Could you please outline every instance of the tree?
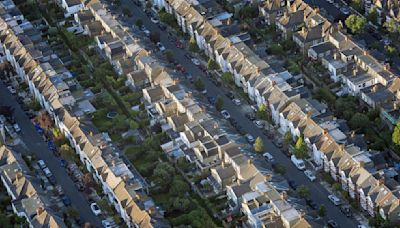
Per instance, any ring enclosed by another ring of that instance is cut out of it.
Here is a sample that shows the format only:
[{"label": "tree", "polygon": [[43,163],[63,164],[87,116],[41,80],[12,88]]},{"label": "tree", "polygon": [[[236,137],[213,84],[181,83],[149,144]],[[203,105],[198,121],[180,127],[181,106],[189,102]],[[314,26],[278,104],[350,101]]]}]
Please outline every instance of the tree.
[{"label": "tree", "polygon": [[137,19],[135,22],[135,25],[140,28],[143,26],[143,21],[141,19]]},{"label": "tree", "polygon": [[232,73],[228,72],[224,72],[221,76],[222,81],[229,85],[233,85],[234,82]]},{"label": "tree", "polygon": [[192,37],[189,42],[188,49],[191,53],[192,52],[197,53],[199,50],[199,48],[195,39]]},{"label": "tree", "polygon": [[283,175],[285,174],[287,170],[285,166],[281,164],[277,164],[275,168],[275,172],[277,172],[279,174]]},{"label": "tree", "polygon": [[169,62],[173,62],[174,61],[173,52],[172,51],[168,49],[169,50],[164,51],[164,54],[166,58]]},{"label": "tree", "polygon": [[301,159],[306,158],[308,155],[308,150],[307,146],[304,141],[303,137],[301,136],[302,137],[298,137],[295,147],[295,154],[296,158]]},{"label": "tree", "polygon": [[364,130],[370,126],[370,121],[367,115],[366,115],[362,113],[355,113],[357,114],[353,115],[349,122],[350,127],[353,129],[359,129]]},{"label": "tree", "polygon": [[217,70],[219,69],[219,65],[212,59],[209,59],[208,64],[208,66],[207,64],[209,70]]},{"label": "tree", "polygon": [[358,16],[354,14],[351,14],[345,21],[345,25],[349,28],[352,33],[362,33],[364,30],[366,26],[366,20],[364,17]]},{"label": "tree", "polygon": [[181,179],[180,177],[176,176],[174,177],[169,190],[170,195],[175,196],[182,196],[187,192],[190,190],[189,187],[186,182]]},{"label": "tree", "polygon": [[303,199],[310,197],[310,191],[308,187],[304,185],[301,185],[301,186],[297,188],[297,192],[301,198],[305,198]]},{"label": "tree", "polygon": [[61,144],[60,150],[60,154],[62,158],[69,161],[73,161],[74,157],[74,153],[71,147],[67,144],[63,144],[62,146]]},{"label": "tree", "polygon": [[153,31],[150,33],[150,38],[149,36],[150,40],[154,43],[156,43],[160,42],[160,33],[157,31]]},{"label": "tree", "polygon": [[129,120],[129,125],[130,129],[137,129],[139,126],[137,122],[133,120]]},{"label": "tree", "polygon": [[351,8],[352,7],[356,10],[360,12],[362,11],[363,7],[362,8],[363,4],[363,1],[361,0],[352,0],[350,4]]},{"label": "tree", "polygon": [[391,33],[396,33],[400,30],[399,29],[395,21],[394,20],[390,20],[385,22],[384,21],[383,27],[385,27],[388,32]]},{"label": "tree", "polygon": [[369,10],[368,15],[367,17],[370,22],[374,24],[377,24],[378,20],[378,13],[375,7],[373,7]]},{"label": "tree", "polygon": [[194,83],[194,87],[195,85],[196,90],[201,91],[203,91],[205,88],[204,82],[199,78],[198,77]]},{"label": "tree", "polygon": [[273,55],[283,55],[284,49],[283,51],[283,47],[279,44],[272,44],[269,48],[269,53]]},{"label": "tree", "polygon": [[287,145],[289,145],[293,143],[293,139],[292,135],[290,131],[287,131],[284,136],[284,140]]},{"label": "tree", "polygon": [[175,170],[169,163],[165,162],[160,162],[156,167],[153,172],[153,174],[152,176],[154,180],[156,186],[158,187],[163,191],[167,190],[169,188],[175,173]]},{"label": "tree", "polygon": [[257,137],[253,146],[254,146],[254,150],[258,153],[262,153],[264,150],[264,145],[262,139],[259,137]]},{"label": "tree", "polygon": [[183,212],[187,211],[190,207],[190,200],[189,200],[185,198],[181,198],[177,197],[173,199],[172,206],[174,210],[179,210],[177,211]]},{"label": "tree", "polygon": [[66,213],[69,217],[76,218],[80,215],[79,214],[78,212],[75,208],[71,207],[68,207],[66,211]]},{"label": "tree", "polygon": [[129,8],[126,6],[125,5],[122,9],[122,13],[126,16],[130,17],[131,16],[131,12]]},{"label": "tree", "polygon": [[385,48],[384,46],[387,55],[390,59],[391,58],[397,55],[397,51],[396,48],[390,45],[385,45]]},{"label": "tree", "polygon": [[215,105],[217,111],[221,111],[223,106],[223,98],[220,96],[218,96],[216,100]]},{"label": "tree", "polygon": [[320,205],[319,209],[318,210],[318,215],[321,217],[325,217],[326,215],[326,207],[324,205]]},{"label": "tree", "polygon": [[259,119],[266,120],[268,119],[267,109],[265,105],[263,104],[261,104],[256,113],[256,114]]},{"label": "tree", "polygon": [[396,125],[393,131],[392,136],[392,141],[394,145],[399,146],[400,146],[400,120]]}]

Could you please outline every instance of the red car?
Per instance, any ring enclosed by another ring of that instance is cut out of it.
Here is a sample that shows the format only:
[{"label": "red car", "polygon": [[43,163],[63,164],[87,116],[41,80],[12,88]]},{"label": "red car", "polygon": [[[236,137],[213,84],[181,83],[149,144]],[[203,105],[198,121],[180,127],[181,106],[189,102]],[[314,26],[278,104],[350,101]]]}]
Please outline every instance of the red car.
[{"label": "red car", "polygon": [[185,73],[186,71],[184,67],[180,64],[179,63],[176,67],[176,69],[182,73]]},{"label": "red car", "polygon": [[183,49],[184,47],[183,48],[183,44],[180,40],[176,40],[175,44],[177,48]]}]

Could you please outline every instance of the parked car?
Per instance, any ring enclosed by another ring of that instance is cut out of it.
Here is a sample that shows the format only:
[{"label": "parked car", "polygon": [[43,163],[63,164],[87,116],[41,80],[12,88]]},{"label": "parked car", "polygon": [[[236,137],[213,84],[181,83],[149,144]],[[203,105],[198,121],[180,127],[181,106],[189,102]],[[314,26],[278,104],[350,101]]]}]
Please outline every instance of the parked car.
[{"label": "parked car", "polygon": [[295,155],[292,155],[291,158],[292,163],[296,166],[296,168],[300,170],[304,170],[306,168],[305,165],[304,161],[301,159],[297,159]]},{"label": "parked car", "polygon": [[341,204],[341,200],[336,196],[332,194],[330,195],[328,195],[328,199],[336,206],[342,205]]},{"label": "parked car", "polygon": [[52,174],[50,170],[46,167],[46,168],[43,169],[43,171],[46,177],[52,176]]},{"label": "parked car", "polygon": [[278,148],[282,148],[283,146],[283,141],[280,139],[276,140],[273,141],[273,142]]},{"label": "parked car", "polygon": [[251,143],[251,144],[255,142],[255,139],[252,135],[248,133],[248,134],[245,135],[246,140],[250,143]]},{"label": "parked car", "polygon": [[14,130],[15,128],[15,132],[20,133],[21,131],[21,130],[18,124],[16,122],[14,125],[13,123]]},{"label": "parked car", "polygon": [[285,148],[282,148],[281,150],[284,154],[285,155],[288,157],[291,157],[292,155],[292,154],[289,149]]},{"label": "parked car", "polygon": [[345,217],[351,217],[352,215],[351,209],[350,205],[344,205],[340,207],[341,212],[347,216]]},{"label": "parked car", "polygon": [[211,105],[215,105],[216,99],[215,97],[209,96],[207,98],[209,102]]},{"label": "parked car", "polygon": [[267,152],[263,154],[263,156],[266,160],[270,162],[274,162],[274,157],[269,153]]},{"label": "parked car", "polygon": [[96,203],[92,203],[91,205],[90,203],[90,207],[93,213],[97,216],[101,214],[101,210],[100,209]]},{"label": "parked car", "polygon": [[308,204],[313,210],[317,210],[319,208],[317,204],[318,203],[316,203],[311,199],[306,199],[307,206]]},{"label": "parked car", "polygon": [[159,23],[158,26],[162,31],[164,31],[168,28],[167,27],[165,24]]},{"label": "parked car", "polygon": [[312,181],[316,180],[316,176],[314,174],[311,170],[305,170],[304,173],[309,180]]},{"label": "parked car", "polygon": [[343,14],[347,15],[350,14],[350,9],[347,7],[341,7],[340,10]]},{"label": "parked car", "polygon": [[101,222],[104,228],[111,228],[112,227],[112,223],[110,221],[106,220],[102,220],[102,222]]},{"label": "parked car", "polygon": [[339,227],[337,223],[333,220],[329,220],[328,223],[328,227],[335,228]]},{"label": "parked car", "polygon": [[153,23],[158,24],[159,22],[159,20],[157,18],[153,17],[150,18]]},{"label": "parked car", "polygon": [[233,100],[235,98],[233,92],[229,92],[227,93],[226,94],[226,95],[228,98]]},{"label": "parked car", "polygon": [[47,167],[44,161],[43,160],[39,160],[37,163],[39,167],[39,168],[43,170],[43,169],[47,168]]},{"label": "parked car", "polygon": [[238,125],[237,121],[235,119],[231,118],[229,119],[232,126],[236,128]]},{"label": "parked car", "polygon": [[14,87],[12,86],[7,86],[7,88],[11,94],[16,94],[16,91]]},{"label": "parked car", "polygon": [[246,113],[245,115],[249,120],[254,121],[255,119],[255,114],[253,113]]},{"label": "parked car", "polygon": [[240,99],[233,99],[232,101],[235,105],[240,106],[241,104],[241,103]]},{"label": "parked car", "polygon": [[71,201],[68,196],[64,195],[62,198],[62,202],[63,202],[65,206],[70,206],[71,205]]},{"label": "parked car", "polygon": [[158,48],[161,52],[163,52],[167,49],[159,42],[156,44]]},{"label": "parked car", "polygon": [[295,190],[297,189],[298,185],[294,180],[288,180],[288,183],[291,188]]},{"label": "parked car", "polygon": [[264,127],[264,123],[260,120],[254,120],[253,122],[256,126],[256,127],[261,129],[262,128]]},{"label": "parked car", "polygon": [[197,66],[201,64],[201,63],[198,59],[194,58],[191,59],[191,60],[193,64]]},{"label": "parked car", "polygon": [[224,110],[221,111],[222,116],[226,119],[229,119],[230,117],[230,115],[228,111]]}]

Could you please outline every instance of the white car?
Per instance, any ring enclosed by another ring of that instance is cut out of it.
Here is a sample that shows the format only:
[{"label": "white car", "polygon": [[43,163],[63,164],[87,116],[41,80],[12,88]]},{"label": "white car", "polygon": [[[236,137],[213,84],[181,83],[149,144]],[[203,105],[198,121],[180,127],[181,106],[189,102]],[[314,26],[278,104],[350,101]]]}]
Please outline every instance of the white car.
[{"label": "white car", "polygon": [[100,209],[96,203],[92,203],[91,205],[90,203],[90,207],[93,213],[97,216],[101,214],[101,210]]},{"label": "white car", "polygon": [[104,228],[109,228],[113,227],[114,224],[115,226],[115,223],[108,220],[102,220],[102,222],[101,222]]},{"label": "white car", "polygon": [[13,125],[14,128],[17,133],[21,132],[21,130],[18,124],[16,123],[14,124]]},{"label": "white car", "polygon": [[316,176],[314,174],[311,170],[305,170],[304,173],[309,180],[311,181],[315,181],[316,180]]},{"label": "white car", "polygon": [[205,95],[206,93],[207,95],[207,89],[205,89],[200,92]]},{"label": "white car", "polygon": [[162,52],[166,50],[166,49],[159,41],[157,44],[158,49]]},{"label": "white car", "polygon": [[191,59],[191,60],[194,65],[199,66],[201,63],[198,59],[194,58]]},{"label": "white car", "polygon": [[264,125],[262,121],[260,120],[256,120],[252,122],[254,122],[254,124],[258,127],[256,128],[260,128],[260,129],[264,127]]},{"label": "white car", "polygon": [[241,101],[238,99],[234,99],[232,100],[235,105],[240,106],[241,105]]},{"label": "white car", "polygon": [[16,94],[16,92],[15,88],[14,88],[11,86],[7,86],[7,88],[11,94]]},{"label": "white car", "polygon": [[229,115],[228,111],[224,110],[221,111],[222,116],[226,119],[229,119],[230,117],[230,113]]},{"label": "white car", "polygon": [[52,176],[52,174],[50,170],[46,167],[46,168],[43,169],[43,171],[46,177],[48,177]]},{"label": "white car", "polygon": [[40,169],[44,170],[43,169],[47,168],[47,167],[44,161],[43,160],[39,160],[37,163],[40,168]]},{"label": "white car", "polygon": [[303,160],[301,159],[297,159],[295,155],[292,155],[291,158],[292,163],[296,166],[297,169],[301,170],[305,170],[306,166],[305,168],[305,164]]},{"label": "white car", "polygon": [[151,17],[151,21],[156,24],[160,23],[159,22],[159,20],[157,18],[153,17]]},{"label": "white car", "polygon": [[255,142],[255,138],[250,134],[246,134],[245,136],[247,141],[250,143],[254,143]]},{"label": "white car", "polygon": [[274,162],[274,157],[269,153],[267,152],[263,154],[263,156],[266,160],[270,162]]},{"label": "white car", "polygon": [[336,196],[332,194],[333,195],[328,195],[328,199],[336,206],[339,206],[341,204],[341,200]]}]

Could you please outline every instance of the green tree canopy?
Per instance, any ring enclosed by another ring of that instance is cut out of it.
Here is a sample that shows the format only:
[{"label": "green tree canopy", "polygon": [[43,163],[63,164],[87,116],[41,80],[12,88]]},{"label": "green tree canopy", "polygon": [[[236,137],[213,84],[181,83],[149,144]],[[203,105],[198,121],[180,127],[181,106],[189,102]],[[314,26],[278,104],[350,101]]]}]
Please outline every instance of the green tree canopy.
[{"label": "green tree canopy", "polygon": [[262,153],[264,150],[264,145],[263,140],[259,137],[257,137],[253,146],[254,146],[254,150],[258,153]]},{"label": "green tree canopy", "polygon": [[216,100],[215,105],[217,111],[221,111],[223,107],[223,98],[220,96],[218,96]]},{"label": "green tree canopy", "polygon": [[169,163],[165,162],[160,162],[156,167],[153,172],[153,176],[152,176],[157,187],[158,187],[163,191],[167,190],[171,185],[175,172],[175,170]]},{"label": "green tree canopy", "polygon": [[326,215],[326,211],[327,213],[325,205],[320,205],[318,212],[318,215],[321,217],[325,217]]},{"label": "green tree canopy", "polygon": [[258,109],[256,114],[259,119],[266,120],[268,119],[268,115],[266,106],[263,104],[262,103]]},{"label": "green tree canopy", "polygon": [[354,14],[351,14],[345,21],[345,25],[349,28],[352,33],[362,33],[364,30],[366,26],[366,20],[364,17],[358,16]]},{"label": "green tree canopy", "polygon": [[353,115],[349,122],[350,127],[353,129],[359,129],[363,130],[369,127],[370,125],[370,121],[367,115],[366,115],[362,113],[355,113],[357,114]]},{"label": "green tree canopy", "polygon": [[179,177],[177,176],[176,175],[173,179],[172,183],[169,190],[170,195],[175,196],[182,196],[187,192],[190,190],[188,184]]},{"label": "green tree canopy", "polygon": [[367,17],[370,22],[374,24],[377,24],[378,20],[378,13],[375,7],[373,7],[369,10],[368,15]]},{"label": "green tree canopy", "polygon": [[190,52],[192,52],[197,53],[199,50],[199,48],[195,39],[192,37],[189,42],[188,48]]},{"label": "green tree canopy", "polygon": [[393,131],[392,136],[392,141],[394,145],[399,146],[400,146],[400,120],[396,125]]},{"label": "green tree canopy", "polygon": [[383,27],[385,27],[388,32],[391,33],[395,33],[399,32],[399,28],[394,20],[392,20],[384,22]]},{"label": "green tree canopy", "polygon": [[295,145],[295,154],[296,158],[301,159],[303,159],[307,157],[308,155],[308,149],[306,143],[305,144],[304,140],[302,136],[300,138],[299,136]]},{"label": "green tree canopy", "polygon": [[203,91],[205,88],[204,82],[199,78],[198,77],[194,83],[194,87],[195,85],[196,90],[201,91]]},{"label": "green tree canopy", "polygon": [[141,19],[137,19],[135,22],[135,25],[140,28],[141,27],[143,26],[143,21]]},{"label": "green tree canopy", "polygon": [[207,66],[209,70],[218,70],[220,68],[216,61],[210,58],[208,61],[208,65]]},{"label": "green tree canopy", "polygon": [[308,187],[304,185],[301,185],[301,186],[297,188],[297,192],[301,198],[309,198],[310,196],[310,191]]},{"label": "green tree canopy", "polygon": [[232,73],[228,72],[224,72],[221,77],[222,81],[226,83],[226,84],[233,85],[234,82]]}]

